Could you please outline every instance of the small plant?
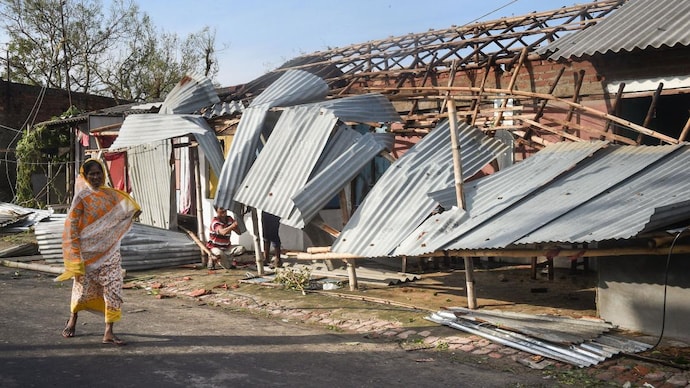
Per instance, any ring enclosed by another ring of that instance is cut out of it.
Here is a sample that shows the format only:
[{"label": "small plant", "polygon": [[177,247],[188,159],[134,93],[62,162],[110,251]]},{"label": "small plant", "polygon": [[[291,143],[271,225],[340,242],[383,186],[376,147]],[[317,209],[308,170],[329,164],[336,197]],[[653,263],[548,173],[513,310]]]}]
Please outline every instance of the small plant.
[{"label": "small plant", "polygon": [[440,342],[436,345],[436,349],[439,350],[448,350],[449,348],[449,344],[446,342]]},{"label": "small plant", "polygon": [[275,282],[283,285],[290,289],[299,290],[303,295],[307,295],[305,291],[310,285],[311,272],[310,269],[305,267],[297,269],[289,267],[280,270],[276,272]]}]

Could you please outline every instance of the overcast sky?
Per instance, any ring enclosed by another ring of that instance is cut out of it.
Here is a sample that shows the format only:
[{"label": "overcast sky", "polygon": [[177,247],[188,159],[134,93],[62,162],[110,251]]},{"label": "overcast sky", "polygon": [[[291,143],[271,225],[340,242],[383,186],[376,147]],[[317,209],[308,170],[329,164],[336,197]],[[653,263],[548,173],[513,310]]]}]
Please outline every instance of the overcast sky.
[{"label": "overcast sky", "polygon": [[274,0],[232,1],[203,0],[137,0],[141,10],[148,13],[156,26],[170,32],[177,32],[183,39],[188,33],[197,32],[207,25],[216,29],[216,48],[228,47],[219,54],[220,71],[216,80],[224,87],[245,83],[279,66],[291,58],[322,50],[412,33],[463,25],[478,20],[490,20],[526,14],[535,11],[545,11],[590,2],[570,0],[439,0],[426,2],[415,0]]}]

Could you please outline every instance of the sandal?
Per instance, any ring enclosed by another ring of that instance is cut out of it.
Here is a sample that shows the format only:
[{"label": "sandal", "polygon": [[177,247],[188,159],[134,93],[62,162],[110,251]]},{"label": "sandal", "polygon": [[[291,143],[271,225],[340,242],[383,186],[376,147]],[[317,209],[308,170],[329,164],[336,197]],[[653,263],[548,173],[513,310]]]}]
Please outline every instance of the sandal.
[{"label": "sandal", "polygon": [[62,332],[62,336],[65,338],[69,338],[74,337],[75,333],[75,326],[70,327],[68,324],[69,324],[69,319],[66,323],[64,328]]},{"label": "sandal", "polygon": [[127,344],[125,341],[115,336],[113,338],[105,339],[103,339],[102,344],[113,344],[117,346],[123,346]]}]

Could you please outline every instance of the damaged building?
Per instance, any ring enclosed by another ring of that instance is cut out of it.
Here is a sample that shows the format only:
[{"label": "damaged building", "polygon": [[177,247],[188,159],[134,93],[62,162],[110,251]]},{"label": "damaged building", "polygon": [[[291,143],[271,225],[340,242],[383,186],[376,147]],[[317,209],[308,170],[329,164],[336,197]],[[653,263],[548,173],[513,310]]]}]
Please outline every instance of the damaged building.
[{"label": "damaged building", "polygon": [[[360,258],[403,260],[409,257],[456,256],[469,264],[474,257],[518,258],[532,263],[594,259],[599,276],[596,306],[601,317],[623,328],[689,339],[684,320],[690,313],[684,301],[690,294],[688,271],[690,195],[684,175],[690,150],[685,142],[690,125],[690,70],[686,65],[690,50],[690,4],[671,0],[603,0],[585,4],[372,41],[301,56],[245,85],[214,90],[206,80],[194,77],[183,80],[164,102],[154,107],[132,107],[100,121],[82,121],[80,130],[88,137],[75,154],[76,161],[88,154],[126,155],[120,176],[144,209],[143,223],[170,231],[182,224],[201,241],[214,204],[230,209],[245,232],[238,242],[253,250],[258,231],[257,212],[262,211],[281,217],[281,237],[299,260],[346,260],[353,272]],[[306,254],[308,248],[322,248],[322,253]]]}]

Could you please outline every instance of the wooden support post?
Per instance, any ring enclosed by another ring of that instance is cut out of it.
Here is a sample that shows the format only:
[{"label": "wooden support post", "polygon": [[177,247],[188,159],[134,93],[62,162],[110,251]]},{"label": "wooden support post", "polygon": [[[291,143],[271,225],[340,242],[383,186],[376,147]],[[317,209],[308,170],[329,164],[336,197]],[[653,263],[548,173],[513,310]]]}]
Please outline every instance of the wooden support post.
[{"label": "wooden support post", "polygon": [[[195,147],[190,149],[190,159],[194,165],[194,177],[195,197],[195,201],[197,224],[197,236],[202,242],[205,238],[204,231],[203,207],[201,198],[202,198],[200,179],[200,166],[198,149]],[[208,256],[202,250],[201,261],[203,266],[207,265]]]},{"label": "wooden support post", "polygon": [[347,268],[349,283],[349,287],[350,291],[356,291],[358,288],[358,284],[355,269],[355,260],[353,259],[345,259],[346,265],[347,263]]},{"label": "wooden support post", "polygon": [[[658,87],[652,97],[652,101],[651,102],[643,124],[644,127],[648,127],[652,120],[655,112],[658,99],[663,89],[663,83],[659,83]],[[641,144],[643,137],[643,133],[639,133],[637,139],[637,144]]]},{"label": "wooden support post", "polygon": [[[341,211],[341,221],[342,219],[340,230],[348,223],[351,213],[352,206],[351,193],[351,183],[349,183],[339,192],[339,203]],[[335,266],[332,260],[324,260],[328,270],[331,271],[335,269]]]},{"label": "wooden support post", "polygon": [[465,270],[467,295],[468,309],[477,309],[477,302],[475,292],[473,266],[473,258],[471,257],[465,256],[464,259]]},{"label": "wooden support post", "polygon": [[[263,245],[260,236],[259,232],[257,208],[251,208],[251,213],[252,227],[254,239],[255,259],[257,270],[257,276],[262,277],[264,274],[263,268],[264,258],[269,256],[269,252],[263,252]],[[278,264],[276,262],[276,267]]]},{"label": "wooden support post", "polygon": [[535,280],[537,279],[537,275],[538,259],[537,257],[531,257],[531,279]]}]

